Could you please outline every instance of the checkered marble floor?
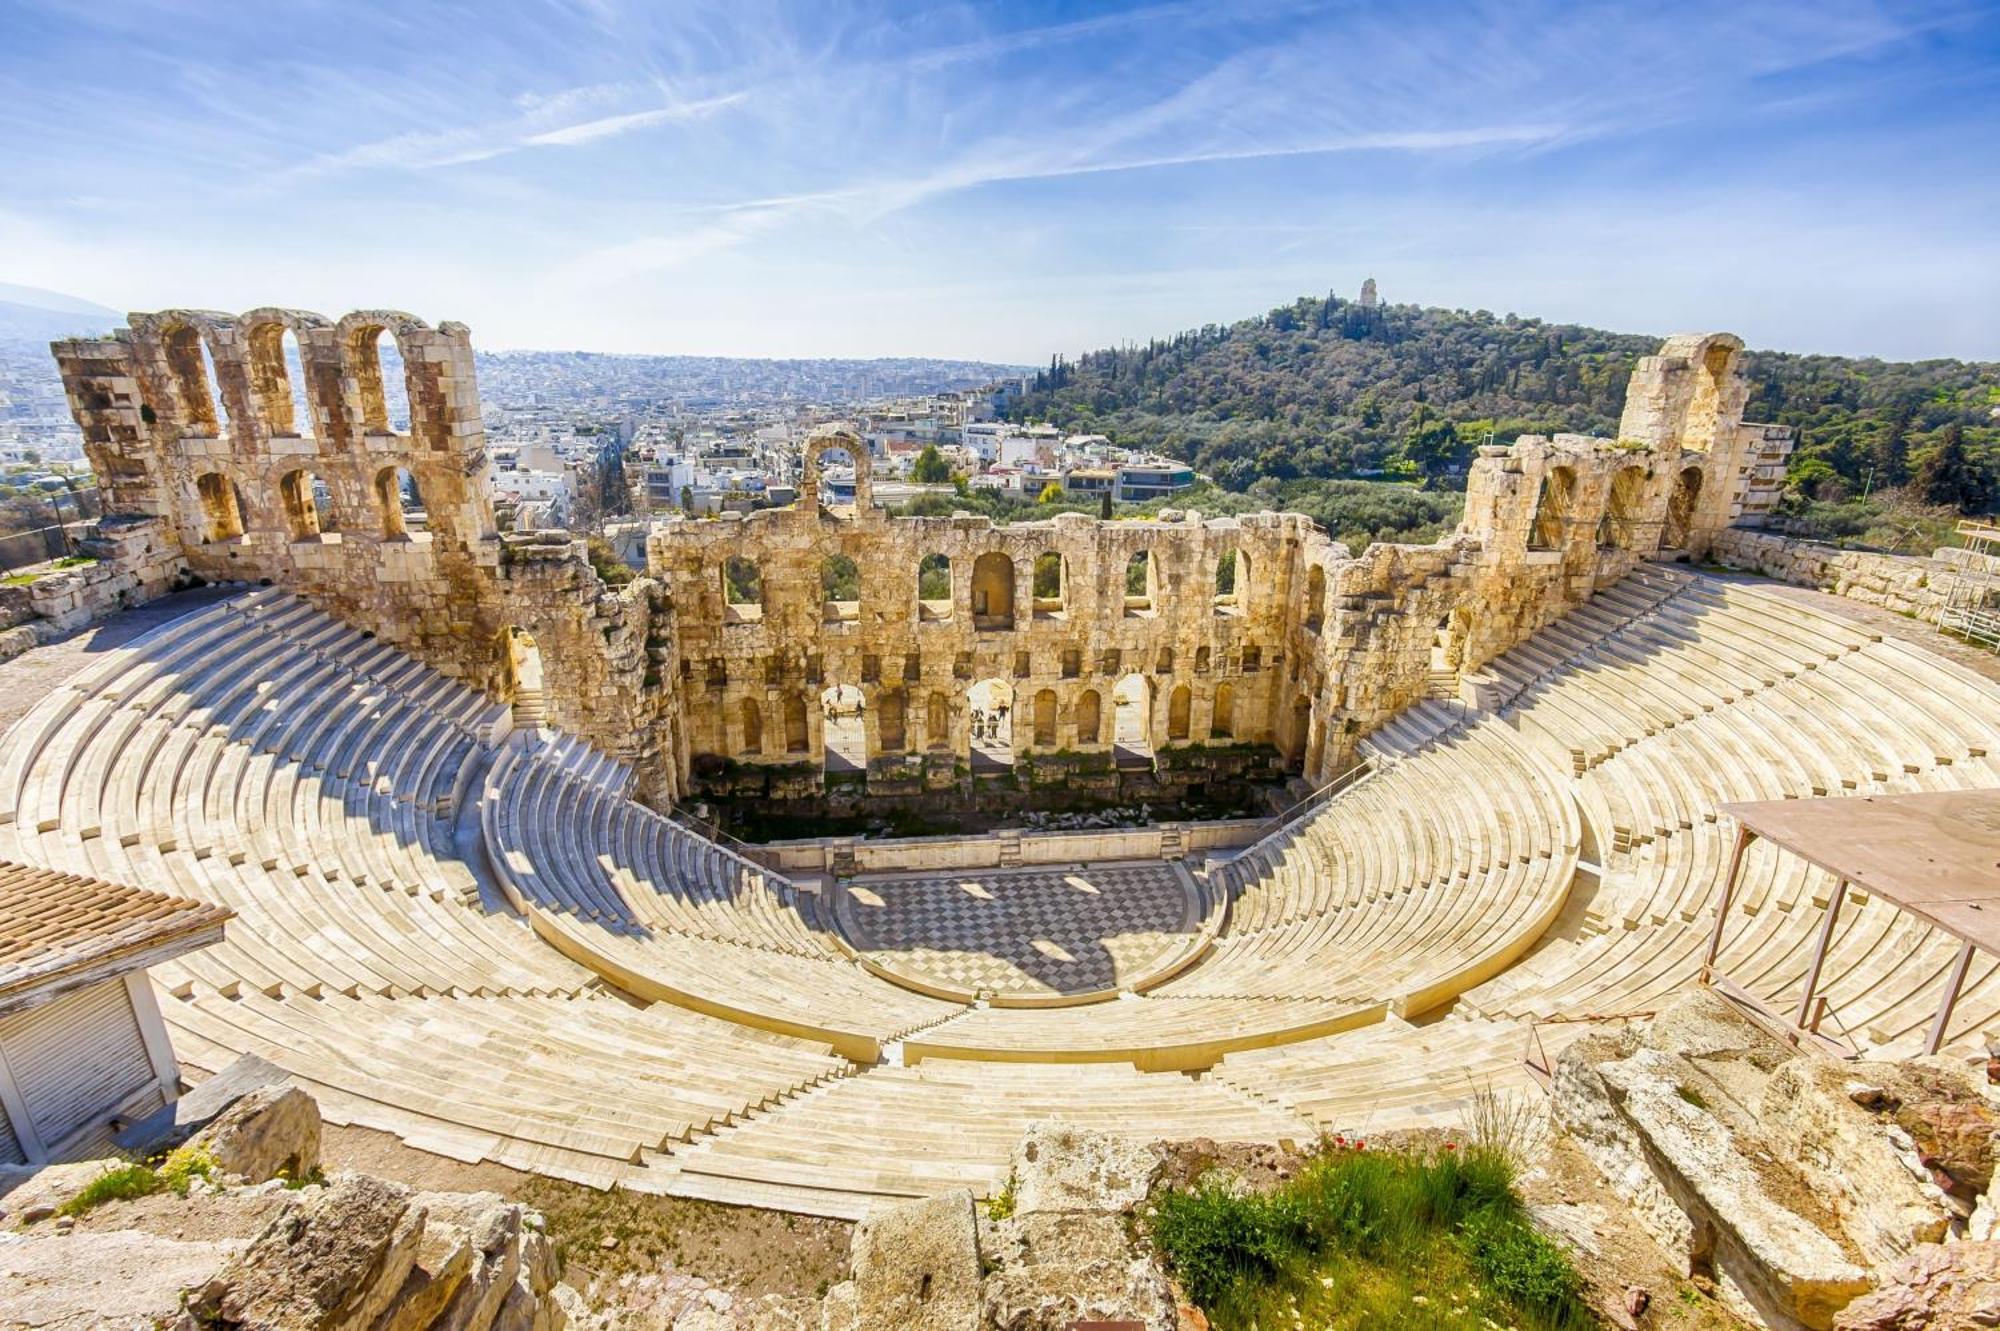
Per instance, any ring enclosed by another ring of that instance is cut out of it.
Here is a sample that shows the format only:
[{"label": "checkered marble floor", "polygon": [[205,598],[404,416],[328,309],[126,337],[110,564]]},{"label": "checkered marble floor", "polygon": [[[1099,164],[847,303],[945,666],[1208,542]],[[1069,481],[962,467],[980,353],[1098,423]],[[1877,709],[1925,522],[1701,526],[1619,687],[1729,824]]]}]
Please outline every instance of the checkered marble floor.
[{"label": "checkered marble floor", "polygon": [[843,885],[839,915],[850,944],[876,964],[918,983],[977,993],[1030,996],[1066,995],[1123,987],[1160,969],[1194,941],[1198,907],[1191,883],[1171,864],[1142,864],[969,872],[856,880]]}]

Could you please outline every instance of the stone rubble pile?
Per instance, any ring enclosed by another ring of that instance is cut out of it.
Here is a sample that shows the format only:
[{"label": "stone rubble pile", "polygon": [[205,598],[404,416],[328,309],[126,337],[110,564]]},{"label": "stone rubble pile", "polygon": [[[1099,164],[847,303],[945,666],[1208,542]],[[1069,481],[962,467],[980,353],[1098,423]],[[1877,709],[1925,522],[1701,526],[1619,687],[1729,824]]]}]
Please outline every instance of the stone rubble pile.
[{"label": "stone rubble pile", "polygon": [[[1787,1045],[1748,1020],[1720,995],[1704,988],[1666,1008],[1648,1025],[1582,1039],[1563,1053],[1556,1075],[1554,1116],[1649,1232],[1696,1277],[1710,1279],[1733,1310],[1763,1326],[1864,1331],[2000,1324],[2000,1213],[1989,1193],[2000,1136],[2000,1104],[1982,1076],[1944,1058],[1842,1064]],[[1946,1306],[1982,1309],[1971,1321],[1939,1311]]]},{"label": "stone rubble pile", "polygon": [[185,1199],[166,1207],[133,1209],[130,1228],[101,1228],[58,1211],[118,1160],[59,1165],[20,1179],[0,1199],[0,1328],[60,1331],[110,1325],[260,1331],[561,1331],[582,1301],[558,1281],[557,1259],[539,1214],[489,1193],[424,1192],[363,1174],[341,1173],[319,1181],[320,1116],[312,1097],[295,1088],[269,1087],[245,1096],[189,1141],[186,1150],[212,1160],[211,1178],[194,1180]]}]

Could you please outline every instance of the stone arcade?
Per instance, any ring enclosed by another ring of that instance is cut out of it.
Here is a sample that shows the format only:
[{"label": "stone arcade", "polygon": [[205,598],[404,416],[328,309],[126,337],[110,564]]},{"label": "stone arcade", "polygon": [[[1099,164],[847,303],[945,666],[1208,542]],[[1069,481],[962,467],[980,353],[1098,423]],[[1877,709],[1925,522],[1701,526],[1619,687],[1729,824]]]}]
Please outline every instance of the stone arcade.
[{"label": "stone arcade", "polygon": [[[1280,764],[1318,786],[1351,763],[1358,740],[1419,698],[1469,687],[1464,677],[1648,558],[1703,553],[1726,527],[1757,522],[1776,496],[1789,433],[1742,422],[1741,341],[1725,334],[1675,337],[1636,368],[1618,441],[1566,435],[1480,450],[1459,531],[1434,545],[1376,544],[1357,556],[1294,514],[1106,523],[1074,515],[999,528],[983,518],[890,518],[870,503],[868,460],[856,437],[830,429],[813,437],[800,503],[721,522],[668,522],[648,540],[648,576],[615,593],[604,588],[567,532],[497,532],[468,329],[378,310],[332,320],[300,311],[264,309],[237,316],[188,310],[138,316],[115,338],[57,343],[54,351],[106,497],[105,539],[152,559],[151,586],[173,573],[283,585],[457,678],[509,699],[519,687],[521,644],[533,642],[548,721],[632,766],[641,797],[662,807],[701,787],[810,798],[822,788],[834,691],[859,700],[855,765],[875,796],[961,787],[974,764],[971,691],[991,680],[1009,702],[1006,757],[1044,786],[1116,788],[1120,734],[1159,771],[1228,776]],[[857,463],[857,504],[837,510],[816,503],[818,458],[838,448]],[[383,347],[402,367],[408,426],[392,421]],[[861,575],[858,601],[826,599],[833,572]],[[295,343],[304,383],[289,384],[286,341]]]}]

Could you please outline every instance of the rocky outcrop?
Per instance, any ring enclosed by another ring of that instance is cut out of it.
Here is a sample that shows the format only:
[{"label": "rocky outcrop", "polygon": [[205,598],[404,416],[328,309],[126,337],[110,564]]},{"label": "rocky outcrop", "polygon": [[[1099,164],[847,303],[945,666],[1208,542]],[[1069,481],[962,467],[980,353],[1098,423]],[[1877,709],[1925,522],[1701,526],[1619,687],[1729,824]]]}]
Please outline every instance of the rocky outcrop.
[{"label": "rocky outcrop", "polygon": [[220,1173],[252,1184],[278,1177],[302,1181],[319,1167],[321,1119],[316,1101],[305,1090],[292,1086],[265,1086],[244,1094],[190,1140],[191,1149],[205,1152]]},{"label": "rocky outcrop", "polygon": [[1933,1331],[2000,1327],[2000,1242],[1963,1242],[1944,1245],[1923,1245],[1895,1263],[1885,1273],[1879,1289],[1850,1303],[1835,1321],[1836,1331]]},{"label": "rocky outcrop", "polygon": [[[248,1187],[198,1181],[184,1200],[164,1194],[122,1217],[115,1210],[91,1211],[82,1218],[47,1218],[54,1198],[74,1197],[79,1186],[115,1161],[51,1168],[15,1192],[25,1203],[13,1215],[19,1227],[0,1248],[0,1331],[140,1325],[195,1331],[477,1331],[558,1331],[583,1304],[575,1292],[557,1286],[558,1264],[539,1215],[491,1193],[422,1192],[364,1174],[340,1174],[327,1183],[290,1189],[277,1179]],[[281,1095],[218,1121],[226,1140],[271,1143],[282,1136],[249,1128],[318,1120]],[[131,1228],[105,1223],[123,1218]]]},{"label": "rocky outcrop", "polygon": [[981,1258],[974,1201],[969,1191],[959,1190],[934,1198],[913,1202],[878,1213],[857,1226],[852,1246],[853,1284],[860,1327],[906,1327],[913,1331],[977,1331],[980,1324]]},{"label": "rocky outcrop", "polygon": [[1774,1040],[1714,991],[1700,990],[1663,1010],[1649,1026],[1578,1041],[1559,1061],[1554,1108],[1557,1120],[1657,1240],[1684,1258],[1689,1275],[1711,1276],[1737,1311],[1773,1327],[1830,1328],[1859,1297],[1932,1272],[1958,1269],[1937,1253],[1976,1245],[1937,1243],[1962,1234],[1992,1178],[2000,1116],[1974,1076],[1944,1059],[1838,1064]]},{"label": "rocky outcrop", "polygon": [[406,1188],[368,1176],[348,1175],[288,1207],[259,1238],[189,1297],[180,1331],[212,1327],[255,1329],[323,1328],[327,1331],[367,1330],[389,1308],[415,1263],[424,1228],[425,1211],[411,1206]]}]

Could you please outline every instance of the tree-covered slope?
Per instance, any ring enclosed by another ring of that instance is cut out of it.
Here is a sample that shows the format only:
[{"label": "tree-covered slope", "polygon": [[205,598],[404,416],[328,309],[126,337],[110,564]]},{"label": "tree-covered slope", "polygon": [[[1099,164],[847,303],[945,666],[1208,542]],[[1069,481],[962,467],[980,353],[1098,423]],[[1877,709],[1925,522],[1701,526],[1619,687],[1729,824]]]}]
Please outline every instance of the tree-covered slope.
[{"label": "tree-covered slope", "polygon": [[[1406,467],[1434,474],[1452,470],[1475,443],[1527,433],[1614,433],[1633,363],[1658,348],[1661,336],[1627,334],[1491,313],[1400,305],[1367,308],[1333,296],[1305,299],[1227,327],[1213,325],[1147,344],[1052,361],[1018,409],[1021,416],[1104,433],[1186,459],[1234,490],[1265,476],[1283,480]],[[1940,360],[1911,363],[1759,351],[1748,355],[1749,419],[1790,423],[1800,430],[1799,464],[1806,493],[1857,487],[1901,484],[1943,447],[1947,426],[1959,426],[1967,473],[1936,484],[1964,508],[1982,508],[1996,489],[1994,408],[2000,407],[2000,364]]]}]

